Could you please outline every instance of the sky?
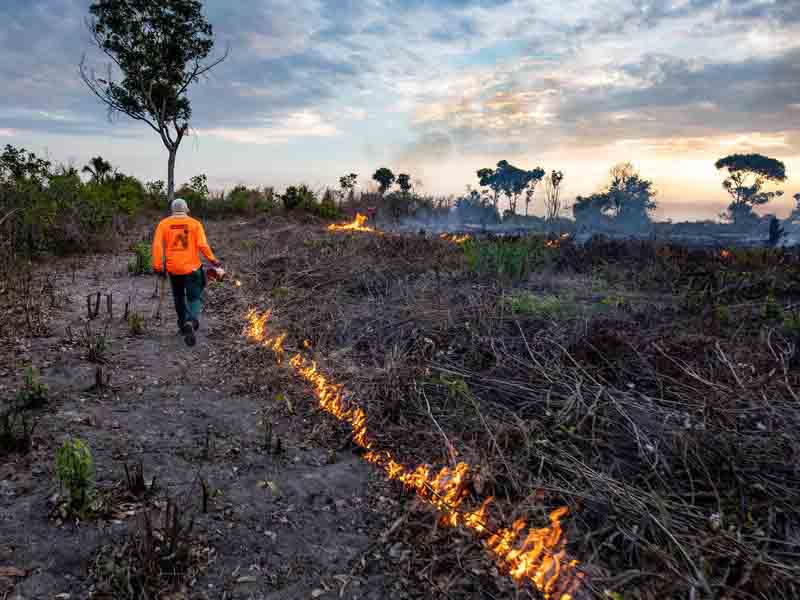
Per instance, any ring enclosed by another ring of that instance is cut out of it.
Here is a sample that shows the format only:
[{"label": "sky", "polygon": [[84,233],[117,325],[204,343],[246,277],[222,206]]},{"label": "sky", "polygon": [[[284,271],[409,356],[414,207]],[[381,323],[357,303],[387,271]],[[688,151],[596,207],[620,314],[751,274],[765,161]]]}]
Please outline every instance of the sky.
[{"label": "sky", "polygon": [[[193,106],[192,134],[181,146],[175,171],[178,183],[204,172],[212,188],[229,189],[237,184],[282,187],[303,182],[315,187],[336,186],[341,175],[355,171],[363,189],[378,166],[411,174],[424,194],[460,194],[478,182],[474,172],[504,159],[519,167],[563,170],[565,200],[600,190],[612,165],[630,160],[659,190],[657,217],[676,220],[715,218],[729,202],[713,162],[733,152],[761,152],[786,163],[785,196],[766,209],[783,217],[793,208],[792,195],[800,191],[800,0],[245,0],[205,0],[203,10],[214,29],[218,54],[229,48],[229,58],[189,91]],[[80,80],[78,66],[85,54],[87,63],[102,72],[108,63],[92,46],[86,22],[90,0],[3,0],[0,4],[0,143],[24,147],[57,162],[81,166],[98,154],[125,172],[147,180],[166,179],[166,152],[155,132],[120,115],[111,116]]]}]

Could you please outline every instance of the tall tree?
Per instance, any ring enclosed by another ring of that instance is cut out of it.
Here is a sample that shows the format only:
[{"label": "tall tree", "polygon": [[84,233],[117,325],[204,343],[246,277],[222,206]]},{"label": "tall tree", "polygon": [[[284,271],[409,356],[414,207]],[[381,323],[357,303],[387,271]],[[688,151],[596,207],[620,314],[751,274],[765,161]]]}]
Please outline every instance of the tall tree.
[{"label": "tall tree", "polygon": [[91,159],[87,165],[83,167],[82,172],[84,173],[88,173],[93,181],[97,183],[102,183],[111,174],[113,169],[111,164],[99,156],[98,156]]},{"label": "tall tree", "polygon": [[0,156],[0,184],[13,184],[30,183],[41,186],[47,179],[51,173],[51,163],[38,157],[32,152],[7,144]]},{"label": "tall tree", "polygon": [[502,188],[502,182],[498,174],[495,169],[487,168],[483,168],[477,171],[477,175],[480,187],[489,188],[492,192],[493,196],[492,197],[493,204],[495,211],[498,208],[499,194]]},{"label": "tall tree", "polygon": [[640,226],[650,222],[650,213],[658,206],[654,198],[657,193],[652,182],[643,178],[631,163],[627,162],[616,165],[610,170],[610,182],[605,193],[605,202],[604,211],[610,213],[614,220],[629,225]]},{"label": "tall tree", "polygon": [[391,170],[385,167],[381,167],[374,172],[372,179],[379,183],[379,192],[382,196],[394,183],[396,178]]},{"label": "tall tree", "polygon": [[[97,77],[86,65],[85,56],[80,65],[81,77],[88,87],[108,108],[109,114],[122,113],[135,120],[142,121],[158,133],[168,153],[167,201],[174,199],[174,171],[177,152],[181,142],[188,132],[192,111],[187,89],[227,57],[227,51],[218,59],[206,63],[214,44],[212,27],[202,13],[202,3],[196,0],[99,0],[91,4],[89,25],[95,43],[111,60],[119,73],[113,73],[110,64],[106,78]],[[119,75],[119,81],[111,80],[114,75]]]},{"label": "tall tree", "polygon": [[582,226],[595,227],[613,223],[617,223],[627,227],[640,227],[650,222],[650,214],[657,206],[655,199],[657,193],[652,182],[643,178],[630,162],[617,164],[610,171],[610,181],[602,191],[586,197],[577,196],[573,211],[576,221]]},{"label": "tall tree", "polygon": [[411,177],[407,174],[402,173],[398,174],[396,182],[401,191],[404,195],[408,195],[413,187],[411,181]]},{"label": "tall tree", "polygon": [[735,222],[745,222],[754,218],[753,207],[767,203],[774,198],[782,196],[782,191],[764,192],[763,187],[768,182],[778,183],[787,180],[784,162],[758,154],[733,154],[718,160],[715,164],[717,170],[726,170],[728,175],[722,184],[724,189],[728,192],[732,199],[727,216]]},{"label": "tall tree", "polygon": [[354,193],[354,189],[357,181],[358,175],[354,173],[350,173],[339,178],[340,190],[340,205],[345,196],[347,196],[349,202],[352,202]]},{"label": "tall tree", "polygon": [[510,212],[515,214],[519,196],[527,190],[528,204],[532,198],[536,185],[544,176],[544,170],[538,167],[532,170],[525,170],[514,166],[504,159],[497,163],[497,169],[484,168],[477,172],[481,187],[489,187],[494,193],[494,205],[497,209],[499,193],[503,193],[508,199]]}]

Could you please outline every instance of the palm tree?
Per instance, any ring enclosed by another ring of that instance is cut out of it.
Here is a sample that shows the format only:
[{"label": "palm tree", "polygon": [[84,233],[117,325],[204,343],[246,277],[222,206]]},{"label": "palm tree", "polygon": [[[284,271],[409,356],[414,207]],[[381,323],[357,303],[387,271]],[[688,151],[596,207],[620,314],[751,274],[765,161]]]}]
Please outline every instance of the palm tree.
[{"label": "palm tree", "polygon": [[113,170],[111,164],[99,156],[90,159],[89,164],[82,169],[82,173],[89,173],[93,182],[102,183]]}]

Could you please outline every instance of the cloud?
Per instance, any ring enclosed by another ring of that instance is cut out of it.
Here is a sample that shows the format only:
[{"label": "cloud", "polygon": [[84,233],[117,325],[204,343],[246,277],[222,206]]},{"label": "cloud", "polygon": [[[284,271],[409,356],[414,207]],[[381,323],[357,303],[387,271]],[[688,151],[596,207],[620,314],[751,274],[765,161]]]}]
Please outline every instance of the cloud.
[{"label": "cloud", "polygon": [[[800,155],[797,119],[800,109],[800,2],[789,0],[568,0],[546,3],[522,0],[284,0],[252,3],[204,0],[204,9],[217,35],[218,51],[230,46],[230,57],[191,90],[194,130],[216,141],[204,146],[220,153],[225,144],[274,146],[276,157],[291,140],[335,138],[344,160],[396,162],[413,173],[435,172],[436,165],[446,161],[451,172],[495,162],[501,158],[586,155],[588,160],[604,160],[605,154],[645,153],[665,159],[672,153],[715,153],[725,148],[758,149],[778,155]],[[5,58],[0,64],[0,131],[25,132],[25,142],[54,135],[103,139],[112,136],[153,136],[144,126],[121,116],[109,125],[105,108],[89,94],[78,76],[77,66],[84,52],[99,69],[107,62],[92,49],[84,23],[90,0],[32,0],[0,3],[0,50]],[[283,174],[292,156],[281,154]]]},{"label": "cloud", "polygon": [[207,135],[238,143],[267,145],[268,144],[284,143],[296,138],[309,137],[332,137],[339,133],[333,125],[324,121],[320,115],[309,111],[303,111],[290,114],[278,121],[261,124],[246,128],[217,128],[196,130],[196,133],[201,136]]}]

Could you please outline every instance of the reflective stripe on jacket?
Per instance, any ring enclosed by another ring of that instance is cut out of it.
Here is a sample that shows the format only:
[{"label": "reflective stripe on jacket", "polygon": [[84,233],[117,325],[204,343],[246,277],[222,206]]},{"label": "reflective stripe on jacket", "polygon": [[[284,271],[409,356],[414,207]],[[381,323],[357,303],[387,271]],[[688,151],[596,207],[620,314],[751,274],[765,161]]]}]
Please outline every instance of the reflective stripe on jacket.
[{"label": "reflective stripe on jacket", "polygon": [[164,257],[166,256],[166,269],[168,273],[176,275],[185,275],[197,270],[201,267],[200,252],[209,262],[218,262],[207,241],[204,229],[200,222],[186,215],[173,215],[161,221],[156,230],[152,246],[152,265],[155,271],[163,270]]}]

